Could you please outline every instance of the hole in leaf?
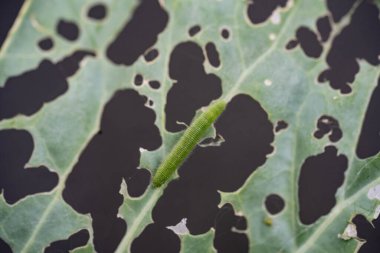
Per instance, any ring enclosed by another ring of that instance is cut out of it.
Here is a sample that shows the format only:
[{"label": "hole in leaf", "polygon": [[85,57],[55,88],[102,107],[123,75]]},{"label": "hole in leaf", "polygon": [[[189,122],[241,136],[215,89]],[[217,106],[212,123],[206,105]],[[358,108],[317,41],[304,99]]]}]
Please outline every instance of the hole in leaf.
[{"label": "hole in leaf", "polygon": [[58,176],[55,172],[50,172],[46,167],[42,166],[34,168],[25,168],[25,164],[28,162],[32,154],[34,146],[33,139],[29,132],[22,130],[1,130],[0,135],[0,192],[2,192],[7,203],[13,204],[26,196],[37,193],[51,191],[58,183]]},{"label": "hole in leaf", "polygon": [[314,133],[314,138],[315,136],[318,140],[319,139],[323,138],[326,134],[329,134],[329,140],[333,142],[336,142],[341,139],[342,135],[342,132],[340,128],[339,123],[336,119],[330,116],[324,115],[318,119],[317,125],[317,129]]},{"label": "hole in leaf", "polygon": [[215,219],[215,230],[214,245],[218,253],[231,253],[240,252],[238,253],[248,252],[248,239],[246,235],[247,234],[234,232],[233,233],[232,228],[236,228],[238,224],[242,227],[246,224],[246,219],[243,217],[235,215],[233,207],[229,204],[225,204],[219,211]]},{"label": "hole in leaf", "polygon": [[79,35],[79,29],[75,22],[68,21],[61,19],[58,23],[56,29],[58,34],[67,40],[72,41],[74,41],[78,39]]},{"label": "hole in leaf", "polygon": [[162,227],[153,223],[147,226],[139,237],[134,240],[131,246],[131,253],[145,253],[149,252],[156,253],[178,253],[180,250],[180,241],[178,236],[174,232],[170,230],[165,227]]},{"label": "hole in leaf", "polygon": [[144,59],[148,62],[154,61],[157,57],[158,57],[159,53],[157,49],[152,49],[150,50],[144,55]]},{"label": "hole in leaf", "polygon": [[266,208],[270,214],[274,215],[279,213],[284,209],[285,203],[283,199],[283,198],[276,194],[272,194],[266,197],[265,204]]},{"label": "hole in leaf", "polygon": [[288,127],[288,123],[282,120],[281,120],[279,121],[278,121],[276,125],[275,130],[276,133],[287,128]]},{"label": "hole in leaf", "polygon": [[378,84],[373,93],[367,109],[360,135],[356,150],[357,157],[364,159],[377,154],[380,150],[380,116],[379,118],[380,112],[380,78]]},{"label": "hole in leaf", "polygon": [[144,169],[138,169],[132,177],[127,178],[126,182],[128,186],[128,194],[132,197],[138,197],[142,195],[144,193],[148,186],[150,182],[151,175],[148,170]]},{"label": "hole in leaf", "polygon": [[308,28],[306,27],[301,27],[297,30],[296,35],[296,37],[301,47],[304,52],[308,57],[317,58],[321,55],[323,49],[318,39],[316,34]]},{"label": "hole in leaf", "polygon": [[286,48],[288,50],[294,49],[298,44],[299,44],[297,40],[293,39],[294,40],[291,40],[287,43]]},{"label": "hole in leaf", "polygon": [[16,18],[21,7],[24,2],[24,0],[14,0],[10,1],[1,1],[0,16],[0,47],[1,47],[8,33]]},{"label": "hole in leaf", "polygon": [[327,6],[333,17],[334,22],[339,22],[343,16],[345,16],[352,7],[356,0],[347,0],[343,1],[339,0],[327,0]]},{"label": "hole in leaf", "polygon": [[164,29],[168,21],[168,14],[161,6],[157,0],[143,0],[134,12],[132,19],[127,21],[126,25],[113,42],[109,46],[107,50],[107,57],[116,64],[121,64],[129,66],[133,64],[138,58],[141,55],[156,42],[158,36]]},{"label": "hole in leaf", "polygon": [[38,43],[39,48],[45,51],[47,51],[53,48],[54,44],[52,39],[50,38],[43,38],[45,39],[41,39]]},{"label": "hole in leaf", "polygon": [[107,14],[107,9],[105,5],[103,4],[95,4],[89,9],[88,13],[88,17],[95,20],[101,20],[105,18]]},{"label": "hole in leaf", "polygon": [[85,229],[83,229],[72,235],[69,238],[65,240],[56,241],[52,243],[45,249],[44,253],[55,253],[62,252],[68,253],[73,250],[82,246],[86,245],[89,239],[89,232]]},{"label": "hole in leaf", "polygon": [[359,239],[360,238],[366,240],[366,241],[360,248],[358,252],[361,253],[376,253],[380,252],[380,246],[379,242],[380,232],[380,219],[378,218],[372,221],[372,224],[368,222],[366,218],[362,215],[358,215],[354,217],[353,222],[356,226]]},{"label": "hole in leaf", "polygon": [[78,50],[71,55],[63,59],[56,64],[56,65],[64,76],[67,77],[73,76],[79,69],[80,65],[80,63],[84,58],[88,56],[95,57],[95,53],[91,51],[83,50]]},{"label": "hole in leaf", "polygon": [[117,217],[118,209],[124,199],[119,192],[123,177],[131,186],[132,192],[139,192],[143,189],[135,186],[139,177],[132,177],[139,172],[138,168],[140,155],[139,148],[151,150],[158,148],[161,144],[161,139],[158,129],[154,124],[155,118],[154,112],[145,106],[146,98],[141,97],[136,91],[124,90],[116,92],[112,99],[106,104],[102,117],[101,126],[102,134],[94,136],[85,149],[73,169],[66,182],[66,186],[63,192],[63,198],[77,211],[84,214],[90,213],[93,219],[94,241],[96,252],[113,252],[126,231],[125,221]]},{"label": "hole in leaf", "polygon": [[159,89],[160,87],[160,82],[156,80],[153,80],[149,81],[149,86],[153,89]]},{"label": "hole in leaf", "polygon": [[57,67],[57,66],[48,60],[43,60],[36,69],[28,71],[23,74],[18,76],[10,77],[2,88],[0,88],[0,119],[10,118],[19,114],[27,115],[31,115],[40,109],[44,103],[51,101],[66,92],[68,88],[68,84],[64,76]]},{"label": "hole in leaf", "polygon": [[222,38],[227,40],[230,36],[230,33],[228,29],[224,28],[223,28],[221,32],[221,34]]},{"label": "hole in leaf", "polygon": [[321,40],[322,42],[326,42],[328,39],[332,29],[330,24],[329,17],[327,16],[326,16],[319,18],[317,21],[317,28],[320,35]]},{"label": "hole in leaf", "polygon": [[75,53],[54,64],[48,60],[43,60],[36,69],[28,71],[18,76],[10,77],[6,82],[4,86],[0,88],[0,119],[9,118],[13,117],[19,114],[27,115],[31,115],[38,111],[44,104],[53,100],[67,91],[68,85],[66,78],[74,74],[79,68],[79,63],[86,55],[93,55],[93,53],[85,51],[76,51]]},{"label": "hole in leaf", "polygon": [[377,7],[368,1],[362,1],[357,8],[351,18],[350,24],[344,28],[335,38],[326,59],[329,68],[324,71],[320,74],[319,81],[329,81],[331,87],[340,91],[344,94],[350,93],[352,89],[350,84],[354,83],[355,76],[359,71],[358,59],[363,59],[373,65],[379,65],[380,61],[379,57],[380,53],[380,32],[380,26],[379,11]]},{"label": "hole in leaf", "polygon": [[13,253],[11,248],[10,247],[5,241],[0,238],[0,252],[5,253]]},{"label": "hole in leaf", "polygon": [[194,36],[201,31],[201,27],[198,25],[194,25],[196,26],[192,26],[189,30],[188,32],[190,36]]},{"label": "hole in leaf", "polygon": [[205,48],[206,50],[207,57],[211,65],[216,68],[220,66],[220,63],[219,54],[216,47],[214,43],[210,42],[208,43],[207,43]]},{"label": "hole in leaf", "polygon": [[141,86],[143,83],[143,76],[141,74],[137,74],[134,79],[134,84],[137,86]]},{"label": "hole in leaf", "polygon": [[337,154],[337,149],[333,146],[328,146],[322,154],[308,157],[303,164],[301,170],[298,183],[299,183],[298,193],[300,210],[300,219],[303,224],[311,224],[318,220],[322,216],[327,214],[335,205],[335,195],[337,190],[342,184],[344,180],[344,173],[347,168],[348,162],[346,156]]},{"label": "hole in leaf", "polygon": [[127,226],[125,221],[121,218],[116,218],[116,212],[107,212],[105,209],[100,212],[92,212],[91,215],[92,219],[93,235],[94,238],[93,241],[96,252],[101,253],[115,252],[118,245],[126,232]]},{"label": "hole in leaf", "polygon": [[259,24],[264,22],[272,15],[273,11],[280,7],[285,7],[287,3],[287,0],[251,0],[253,1],[249,1],[248,10],[248,16],[250,21],[254,24]]},{"label": "hole in leaf", "polygon": [[167,95],[167,102],[165,107],[166,117],[166,130],[173,132],[177,132],[184,129],[184,125],[177,124],[177,122],[183,122],[189,125],[195,114],[196,110],[207,105],[213,100],[221,96],[221,81],[215,74],[207,74],[204,69],[203,65],[205,58],[201,47],[193,42],[185,42],[177,45],[171,53],[169,67],[169,74],[172,79],[176,80]]}]

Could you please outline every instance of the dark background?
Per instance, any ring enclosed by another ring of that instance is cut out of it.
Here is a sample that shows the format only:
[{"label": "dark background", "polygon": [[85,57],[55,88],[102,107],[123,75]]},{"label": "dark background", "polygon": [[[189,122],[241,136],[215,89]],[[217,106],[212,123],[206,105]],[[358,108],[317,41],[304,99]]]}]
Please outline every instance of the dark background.
[{"label": "dark background", "polygon": [[[133,170],[134,164],[128,164],[131,168],[130,174],[126,175],[119,171],[115,171],[120,174],[118,178],[110,177],[110,181],[104,185],[98,182],[95,186],[85,179],[91,174],[99,173],[100,177],[105,176],[100,168],[96,170],[98,164],[104,162],[109,164],[115,162],[115,154],[110,154],[106,157],[95,159],[98,151],[85,151],[82,159],[89,169],[88,171],[76,170],[73,177],[82,178],[77,186],[73,182],[73,192],[79,185],[81,189],[86,189],[90,192],[97,192],[99,197],[105,191],[103,203],[101,200],[88,200],[89,196],[85,194],[82,198],[87,198],[87,202],[66,190],[64,194],[64,199],[77,210],[83,213],[91,213],[94,220],[93,224],[97,239],[95,245],[100,252],[111,252],[113,247],[117,244],[117,238],[124,233],[127,228],[123,222],[108,215],[108,213],[117,210],[120,200],[117,195],[111,199],[108,194],[116,194],[118,189],[109,185],[118,186],[120,178],[130,178],[128,185],[135,185],[129,189],[131,196],[142,194],[149,181],[149,174],[143,171],[137,172]],[[245,252],[246,248],[239,246],[247,243],[246,239],[237,236],[233,233],[228,232],[232,226],[244,228],[245,219],[235,215],[232,206],[225,206],[220,210],[212,210],[216,215],[218,222],[211,220],[194,221],[190,228],[191,232],[199,232],[212,226],[216,229],[218,238],[214,243],[220,252],[227,252],[231,248],[238,252]],[[158,248],[163,252],[174,252],[178,250],[178,239],[163,228],[168,218],[159,210],[165,210],[173,198],[163,197],[153,215],[155,219],[155,225],[148,226],[143,237],[138,240],[132,248],[135,252],[157,252]],[[312,182],[325,184],[327,175],[332,186],[340,184],[342,173],[333,173],[321,169],[314,175],[317,168],[344,167],[344,158],[337,156],[332,148],[325,151],[324,155],[312,157],[305,162],[305,181],[300,185]],[[258,149],[257,153],[261,151],[271,142],[272,134],[263,129],[261,143],[254,147],[246,146],[254,141],[248,139],[250,135],[247,131],[247,136],[237,136],[231,135],[231,139],[237,139],[236,143],[216,152],[204,152],[196,150],[193,157],[183,166],[197,167],[198,162],[204,163],[208,157],[217,156],[238,157],[238,155],[230,154],[234,151]],[[229,135],[229,130],[224,123],[230,121],[236,121],[233,115],[244,117],[251,114],[256,116],[243,124],[255,126],[255,121],[263,125],[267,124],[265,118],[258,105],[246,98],[240,97],[229,107],[228,111],[217,127],[219,132],[223,132],[223,136]],[[132,92],[118,94],[120,101],[116,99],[109,104],[109,108],[135,108],[130,114],[141,120],[141,126],[145,126],[151,119],[148,112],[143,108],[144,99]],[[369,241],[360,251],[361,253],[380,252],[380,229],[379,220],[374,221],[375,229],[368,224],[363,217],[359,216],[353,220],[358,225],[359,237],[364,238]],[[0,45],[2,44],[23,2],[19,0],[6,0],[0,2]],[[199,59],[200,65],[205,60],[201,49],[194,43],[184,44],[177,48],[178,58],[175,65],[182,65],[194,72],[198,76],[206,75],[196,66],[189,65],[186,59],[180,58],[185,54],[192,55]],[[73,235],[70,239],[52,244],[46,251],[51,252],[66,252],[71,248],[84,244],[88,239],[88,232],[84,230]],[[113,145],[115,138],[120,138],[118,134],[110,135],[110,131],[114,133],[114,126],[109,126],[109,122],[104,118],[98,137],[94,137],[91,144],[99,149],[107,145]],[[380,115],[378,110],[380,102],[380,97],[376,92],[372,99],[370,109],[367,113],[367,133],[379,133]],[[183,127],[174,124],[180,115],[187,115],[184,121],[192,118],[192,112],[195,108],[189,103],[182,103],[180,112],[175,106],[171,107],[172,123],[166,127],[176,132]],[[200,190],[199,194],[185,198],[190,203],[209,203],[217,201],[218,197],[211,193],[214,189],[203,189],[201,185],[196,185]],[[122,149],[130,149],[131,153],[135,152],[135,145],[139,146],[144,145],[151,148],[156,147],[161,143],[153,133],[149,140],[136,140],[137,136],[126,137],[130,144]],[[217,77],[207,76],[201,82],[215,83],[215,87],[210,89],[202,94],[203,86],[198,92],[192,95],[202,103],[209,98],[217,97]],[[166,195],[181,196],[181,191],[188,187],[186,177],[190,178],[194,175],[184,175],[184,179],[169,185]],[[360,152],[365,156],[376,151],[378,145],[378,136],[370,136],[364,139],[365,145]],[[269,213],[278,213],[283,207],[282,199],[272,195],[266,202]],[[328,1],[336,13],[344,13],[352,1]],[[174,105],[182,99],[186,99],[186,91],[173,91],[168,99]],[[315,210],[306,207],[301,215],[301,219],[304,223],[313,222]],[[223,177],[231,182],[216,185],[215,188],[225,187],[230,190],[239,185],[239,179]],[[320,125],[320,131],[325,134],[340,127],[333,119],[329,125]],[[317,212],[316,216],[320,215],[334,204],[334,199],[319,203],[320,208]],[[305,41],[306,45],[311,45],[313,41],[304,38],[311,34],[307,33],[298,37],[299,42]],[[378,33],[376,24],[367,24],[368,33]],[[377,49],[369,43],[365,49],[368,54],[375,54]],[[0,252],[10,252],[6,243],[0,240]],[[55,175],[49,174],[50,178],[45,190],[54,185]],[[125,131],[136,131],[136,126],[125,123]],[[128,49],[136,52],[137,57],[142,49],[137,45]],[[176,69],[171,68],[171,75],[178,75],[178,79],[183,78],[183,73],[174,73]],[[6,141],[2,140],[0,144],[0,150],[7,150]],[[113,54],[123,54],[123,49],[115,48]],[[352,73],[351,65],[344,65],[347,69],[342,72]],[[160,248],[162,241],[173,246]],[[121,102],[122,97],[128,98],[131,104]],[[107,209],[99,211],[104,206],[113,206],[112,211]],[[216,166],[223,167],[223,164],[210,164],[205,165],[211,167]],[[250,164],[255,163],[259,164],[264,161],[245,161]],[[112,109],[111,115],[117,115],[118,109]],[[154,129],[140,127],[146,129],[141,131],[154,132]],[[161,22],[165,22],[165,15],[160,15]],[[274,123],[268,127],[274,129],[278,123]],[[211,170],[207,177],[215,176]],[[168,217],[177,215],[165,212]],[[145,12],[149,12],[149,6],[145,6]],[[186,215],[191,217],[195,213],[191,213]],[[366,15],[365,10],[359,15]],[[243,127],[239,132],[246,132]],[[18,192],[14,198],[17,202]],[[311,56],[316,52],[311,50]],[[356,34],[356,39],[361,35]],[[194,86],[190,90],[196,90]],[[330,190],[334,193],[334,187]],[[90,204],[91,201],[98,204]],[[71,63],[65,65],[63,69]],[[303,199],[308,199],[307,195]],[[155,248],[153,251],[152,244]],[[380,40],[376,41],[380,44]]]}]

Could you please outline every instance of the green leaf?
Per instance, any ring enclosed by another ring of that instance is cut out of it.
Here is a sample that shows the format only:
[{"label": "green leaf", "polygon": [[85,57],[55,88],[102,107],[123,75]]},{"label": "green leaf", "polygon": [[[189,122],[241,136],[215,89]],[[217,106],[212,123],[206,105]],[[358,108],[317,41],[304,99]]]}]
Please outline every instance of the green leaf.
[{"label": "green leaf", "polygon": [[[249,252],[354,252],[360,243],[355,239],[344,240],[339,237],[356,214],[361,214],[372,220],[380,200],[367,197],[370,189],[380,184],[380,155],[362,161],[356,157],[355,151],[367,106],[379,76],[379,68],[360,60],[360,71],[355,78],[352,95],[346,96],[326,85],[316,85],[317,75],[327,67],[325,59],[334,38],[350,21],[352,11],[333,27],[332,36],[326,43],[321,57],[317,59],[307,57],[300,48],[291,51],[285,50],[285,46],[301,25],[315,30],[315,21],[328,12],[324,1],[308,0],[291,1],[280,13],[281,19],[279,25],[268,21],[260,25],[252,25],[246,18],[247,2],[230,0],[210,1],[196,1],[186,0],[160,1],[169,15],[167,27],[159,36],[155,46],[161,55],[153,64],[147,64],[141,57],[132,67],[116,66],[106,58],[106,49],[132,15],[139,1],[103,0],[108,8],[108,16],[103,22],[92,22],[84,16],[88,8],[97,1],[26,0],[22,9],[0,52],[0,88],[8,78],[37,67],[41,60],[46,58],[56,62],[75,51],[81,49],[93,50],[97,57],[84,59],[78,72],[68,79],[69,87],[67,92],[53,101],[45,104],[38,112],[30,116],[20,116],[0,121],[0,130],[13,128],[27,130],[32,134],[35,145],[33,153],[26,167],[45,166],[59,175],[59,185],[50,192],[31,195],[10,206],[0,196],[0,237],[8,243],[15,252],[42,252],[51,242],[64,239],[83,228],[92,231],[90,217],[75,212],[62,198],[65,181],[87,144],[98,131],[103,108],[118,89],[134,89],[153,100],[156,117],[155,123],[161,133],[163,144],[155,151],[142,150],[140,166],[148,169],[153,173],[180,137],[182,133],[170,133],[165,128],[165,110],[166,96],[173,83],[168,74],[170,54],[175,45],[191,39],[186,31],[195,24],[201,24],[202,30],[193,40],[203,47],[209,41],[215,42],[222,64],[217,70],[205,61],[204,66],[207,72],[216,74],[222,81],[222,99],[228,100],[238,94],[246,94],[258,101],[268,114],[271,121],[285,120],[289,125],[286,131],[276,134],[274,144],[275,152],[268,157],[266,162],[252,174],[238,191],[230,193],[221,193],[222,203],[231,203],[237,213],[246,216],[248,223]],[[318,140],[312,137],[317,119],[324,114],[333,115],[338,120],[344,136],[336,145],[340,153],[347,156],[349,163],[344,182],[336,194],[336,206],[325,216],[312,225],[303,225],[299,220],[298,191],[297,184],[301,166],[307,157],[321,153],[329,141],[325,138]],[[149,188],[141,197],[133,198],[128,195],[124,181],[120,189],[125,199],[118,214],[126,220],[128,229],[116,252],[128,252],[132,243],[152,221],[151,212],[164,190]],[[207,234],[197,236],[187,235],[181,236],[181,252],[214,252],[213,243],[214,231],[210,230]],[[55,26],[60,18],[75,21],[82,30],[78,41],[70,42],[55,34]],[[271,227],[264,223],[268,215],[263,205],[265,198],[273,192],[282,196],[285,202],[285,210],[273,217]],[[141,73],[146,80],[159,80],[162,87],[158,90],[152,90],[146,85],[137,87],[132,84],[135,73]],[[47,36],[53,37],[55,44],[54,49],[44,53],[36,46],[39,40]],[[222,27],[230,28],[231,40],[221,40],[219,32]],[[87,246],[74,252],[92,252],[93,246],[90,241]]]},{"label": "green leaf", "polygon": [[216,252],[214,248],[213,249],[212,241],[214,236],[214,232],[215,231],[211,230],[210,231],[204,234],[195,236],[190,234],[186,235],[185,235],[181,237],[182,243],[181,253],[201,252],[214,253]]}]

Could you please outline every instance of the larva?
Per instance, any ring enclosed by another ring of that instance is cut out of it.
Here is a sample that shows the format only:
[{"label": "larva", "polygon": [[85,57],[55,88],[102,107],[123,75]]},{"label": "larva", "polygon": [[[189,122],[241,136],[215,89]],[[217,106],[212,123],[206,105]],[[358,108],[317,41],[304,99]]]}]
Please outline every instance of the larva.
[{"label": "larva", "polygon": [[171,177],[175,170],[179,168],[190,154],[207,131],[209,127],[213,124],[226,108],[226,102],[222,100],[218,100],[212,104],[201,114],[197,117],[185,131],[181,137],[168,155],[166,159],[161,163],[156,172],[153,178],[153,187],[159,187],[162,185]]}]

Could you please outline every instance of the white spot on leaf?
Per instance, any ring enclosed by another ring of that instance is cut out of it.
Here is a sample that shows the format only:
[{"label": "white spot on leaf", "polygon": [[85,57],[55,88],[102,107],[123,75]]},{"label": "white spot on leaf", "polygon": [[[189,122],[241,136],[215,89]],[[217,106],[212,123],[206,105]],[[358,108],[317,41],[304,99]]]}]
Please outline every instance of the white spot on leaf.
[{"label": "white spot on leaf", "polygon": [[139,149],[140,153],[146,152],[147,150],[143,148],[140,147]]},{"label": "white spot on leaf", "polygon": [[367,192],[367,197],[371,200],[375,199],[380,200],[380,185],[377,185],[369,189],[368,194]]},{"label": "white spot on leaf", "polygon": [[343,233],[338,235],[339,237],[340,238],[344,240],[349,240],[353,238],[355,238],[357,237],[357,233],[356,226],[355,224],[349,223],[345,229]]},{"label": "white spot on leaf", "polygon": [[279,24],[281,22],[281,18],[279,10],[277,10],[272,13],[274,14],[272,14],[270,19],[273,24]]},{"label": "white spot on leaf", "polygon": [[178,235],[182,235],[189,234],[189,231],[186,225],[187,221],[187,218],[183,218],[177,225],[173,226],[169,226],[165,227],[171,230]]},{"label": "white spot on leaf", "polygon": [[269,39],[272,41],[274,41],[276,39],[276,35],[274,33],[270,33],[269,35]]},{"label": "white spot on leaf", "polygon": [[268,86],[272,85],[272,81],[268,79],[266,79],[265,81],[264,79],[264,83],[267,87]]}]

